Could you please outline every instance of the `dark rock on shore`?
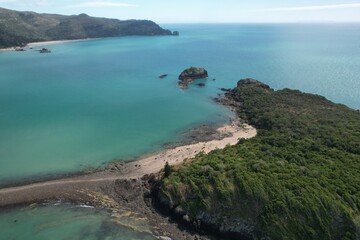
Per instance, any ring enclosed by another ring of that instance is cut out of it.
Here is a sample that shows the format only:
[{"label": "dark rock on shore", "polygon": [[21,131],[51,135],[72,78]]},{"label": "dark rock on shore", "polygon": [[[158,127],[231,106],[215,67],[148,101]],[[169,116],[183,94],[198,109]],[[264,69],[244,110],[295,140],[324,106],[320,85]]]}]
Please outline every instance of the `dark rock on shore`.
[{"label": "dark rock on shore", "polygon": [[219,140],[230,136],[229,134],[219,133],[216,129],[220,126],[216,124],[205,124],[200,126],[189,129],[183,132],[179,133],[181,137],[182,140],[178,142],[173,142],[166,144],[163,145],[163,148],[169,149],[181,146],[198,143],[201,142],[215,140]]},{"label": "dark rock on shore", "polygon": [[198,79],[203,79],[208,77],[208,71],[203,68],[191,67],[187,69],[186,69],[180,74],[178,79],[180,80],[178,83],[178,84],[181,88],[186,89],[188,88],[188,84],[192,82],[193,80]]},{"label": "dark rock on shore", "polygon": [[221,91],[225,92],[229,92],[233,89],[229,88],[220,88]]},{"label": "dark rock on shore", "polygon": [[148,219],[151,227],[151,231],[161,239],[179,239],[196,240],[194,239],[203,240],[210,240],[204,236],[199,237],[197,233],[188,229],[184,226],[180,226],[176,223],[174,223],[167,218],[158,213],[156,209],[153,208],[154,202],[153,194],[151,190],[158,182],[158,176],[152,174],[143,176],[141,179],[130,179],[116,180],[113,186],[103,190],[114,199],[115,199],[121,208],[130,211]]},{"label": "dark rock on shore", "polygon": [[[246,219],[242,219],[238,217],[231,218],[227,218],[215,213],[214,214],[210,214],[203,212],[197,214],[196,218],[190,218],[186,211],[181,207],[179,202],[174,202],[155,184],[152,189],[153,204],[156,209],[162,213],[169,216],[180,224],[201,234],[210,234],[217,239],[227,238],[249,240],[258,239],[257,236],[262,235],[255,229],[255,223],[250,222]],[[265,236],[262,240],[269,240]]]},{"label": "dark rock on shore", "polygon": [[238,87],[245,84],[248,85],[252,85],[258,87],[260,87],[266,89],[270,89],[269,85],[263,83],[257,80],[251,78],[241,79],[237,84],[237,88]]}]

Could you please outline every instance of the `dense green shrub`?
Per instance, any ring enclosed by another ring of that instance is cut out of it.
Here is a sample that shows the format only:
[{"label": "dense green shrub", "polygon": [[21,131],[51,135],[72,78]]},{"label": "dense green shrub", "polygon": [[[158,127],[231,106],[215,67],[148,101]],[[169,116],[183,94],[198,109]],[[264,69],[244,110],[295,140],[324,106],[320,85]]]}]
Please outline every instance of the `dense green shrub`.
[{"label": "dense green shrub", "polygon": [[161,184],[161,190],[175,202],[179,202],[193,220],[201,213],[216,214],[225,217],[245,219],[255,225],[257,229],[273,239],[359,239],[360,219],[360,117],[359,112],[329,101],[323,97],[287,89],[277,91],[246,81],[240,81],[237,88],[228,95],[242,103],[238,113],[258,129],[258,134],[255,138],[240,141],[237,145],[214,151],[207,155],[200,155],[194,160],[164,178]]}]

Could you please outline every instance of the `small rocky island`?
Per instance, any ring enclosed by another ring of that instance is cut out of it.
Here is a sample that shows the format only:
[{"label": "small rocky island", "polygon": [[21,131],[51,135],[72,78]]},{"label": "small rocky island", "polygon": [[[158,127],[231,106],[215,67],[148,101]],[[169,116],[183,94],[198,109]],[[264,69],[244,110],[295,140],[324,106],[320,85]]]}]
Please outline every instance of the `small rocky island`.
[{"label": "small rocky island", "polygon": [[208,71],[203,68],[191,67],[189,68],[184,70],[179,76],[179,80],[178,84],[181,88],[186,89],[188,88],[188,84],[191,82],[196,79],[200,79],[207,78],[208,76]]},{"label": "small rocky island", "polygon": [[166,78],[168,75],[169,74],[163,74],[158,77],[161,79]]},{"label": "small rocky island", "polygon": [[51,50],[50,50],[46,48],[41,48],[43,49],[37,50],[41,53],[51,53]]}]

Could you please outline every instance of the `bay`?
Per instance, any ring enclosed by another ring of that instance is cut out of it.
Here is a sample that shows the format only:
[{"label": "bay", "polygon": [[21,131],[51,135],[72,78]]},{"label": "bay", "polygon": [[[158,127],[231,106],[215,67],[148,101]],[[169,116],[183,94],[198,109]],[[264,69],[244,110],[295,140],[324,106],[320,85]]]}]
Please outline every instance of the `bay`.
[{"label": "bay", "polygon": [[[247,77],[255,78],[268,84],[277,89],[286,87],[323,95],[331,100],[356,108],[360,108],[360,47],[358,41],[360,37],[360,24],[208,24],[198,25],[190,24],[186,25],[168,25],[164,27],[180,31],[180,36],[110,38],[53,45],[47,46],[52,50],[52,54],[41,54],[34,51],[0,53],[0,181],[13,182],[18,180],[57,173],[67,173],[100,166],[115,159],[126,160],[161,149],[164,143],[180,140],[180,132],[200,124],[224,121],[230,115],[227,110],[215,104],[211,98],[220,93],[219,88],[233,88],[239,79]],[[194,85],[186,91],[177,88],[177,77],[182,70],[191,66],[205,67],[211,74],[204,89]],[[169,74],[164,80],[157,77],[162,74]]]}]

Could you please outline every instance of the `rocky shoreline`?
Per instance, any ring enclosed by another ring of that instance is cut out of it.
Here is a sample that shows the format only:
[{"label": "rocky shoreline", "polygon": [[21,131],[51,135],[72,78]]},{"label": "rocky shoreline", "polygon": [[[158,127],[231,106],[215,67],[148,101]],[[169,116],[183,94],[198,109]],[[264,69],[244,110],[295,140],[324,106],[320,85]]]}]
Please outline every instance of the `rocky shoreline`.
[{"label": "rocky shoreline", "polygon": [[[167,240],[171,239],[206,240],[212,239],[201,234],[185,225],[173,220],[163,213],[162,210],[154,205],[153,191],[152,190],[156,184],[160,175],[151,174],[153,175],[146,175],[140,179],[132,179],[116,180],[113,188],[109,188],[104,191],[116,201],[117,205],[117,209],[127,210],[142,218],[146,218],[151,229],[151,233],[159,239]],[[97,204],[97,207],[104,207],[102,201]],[[104,208],[109,209],[109,206]]]}]

